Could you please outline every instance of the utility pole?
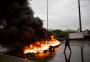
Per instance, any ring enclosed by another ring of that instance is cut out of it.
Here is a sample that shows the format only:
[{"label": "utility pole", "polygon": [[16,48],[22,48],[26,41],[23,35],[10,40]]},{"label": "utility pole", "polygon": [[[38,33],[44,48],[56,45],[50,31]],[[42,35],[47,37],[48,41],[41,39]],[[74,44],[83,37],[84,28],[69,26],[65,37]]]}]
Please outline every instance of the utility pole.
[{"label": "utility pole", "polygon": [[47,1],[47,30],[48,28],[48,0]]},{"label": "utility pole", "polygon": [[79,17],[79,26],[80,32],[82,32],[82,28],[81,19],[81,11],[80,4],[80,0],[78,0],[78,5]]}]

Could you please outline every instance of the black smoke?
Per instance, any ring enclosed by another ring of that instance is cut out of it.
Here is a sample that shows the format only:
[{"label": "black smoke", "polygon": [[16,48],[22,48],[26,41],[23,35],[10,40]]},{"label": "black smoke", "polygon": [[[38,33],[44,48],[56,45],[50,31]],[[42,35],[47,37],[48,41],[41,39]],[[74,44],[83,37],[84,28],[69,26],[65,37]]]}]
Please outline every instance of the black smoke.
[{"label": "black smoke", "polygon": [[24,47],[24,46],[29,44],[38,40],[44,40],[42,39],[47,40],[47,39],[49,40],[51,33],[44,28],[43,29],[43,25],[42,21],[44,20],[42,20],[38,17],[34,17],[33,15],[34,13],[32,9],[30,9],[32,8],[28,6],[28,1],[26,0],[0,0],[0,26],[3,26],[3,28],[0,28],[0,44],[5,45],[3,46],[13,47],[17,49],[18,46],[20,50],[21,49]]}]

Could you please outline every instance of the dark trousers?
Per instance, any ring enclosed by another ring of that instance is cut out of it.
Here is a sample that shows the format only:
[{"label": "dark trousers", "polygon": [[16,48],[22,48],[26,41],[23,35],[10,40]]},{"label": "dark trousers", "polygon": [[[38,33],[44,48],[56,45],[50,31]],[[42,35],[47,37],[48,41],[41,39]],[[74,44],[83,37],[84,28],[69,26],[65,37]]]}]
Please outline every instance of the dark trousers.
[{"label": "dark trousers", "polygon": [[68,47],[71,52],[70,44],[65,44],[64,53],[66,49],[66,47]]}]

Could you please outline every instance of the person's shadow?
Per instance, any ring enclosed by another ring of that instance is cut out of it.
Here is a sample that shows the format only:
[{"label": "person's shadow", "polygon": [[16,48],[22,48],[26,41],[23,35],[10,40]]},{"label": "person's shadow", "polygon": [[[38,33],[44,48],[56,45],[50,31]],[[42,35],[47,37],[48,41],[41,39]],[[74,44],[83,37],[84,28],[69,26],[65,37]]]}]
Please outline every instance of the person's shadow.
[{"label": "person's shadow", "polygon": [[72,54],[71,51],[68,57],[67,56],[65,52],[64,54],[65,58],[65,62],[70,62],[71,54]]}]

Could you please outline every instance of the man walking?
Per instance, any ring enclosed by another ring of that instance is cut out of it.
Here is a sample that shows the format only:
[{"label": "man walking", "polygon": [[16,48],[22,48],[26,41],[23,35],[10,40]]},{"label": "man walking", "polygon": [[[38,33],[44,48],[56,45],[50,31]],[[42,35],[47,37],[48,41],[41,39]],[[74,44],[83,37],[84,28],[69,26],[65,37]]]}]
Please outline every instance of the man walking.
[{"label": "man walking", "polygon": [[72,52],[70,46],[69,38],[68,35],[65,39],[65,44],[64,53],[66,51],[66,47],[68,47],[70,51],[71,52]]}]

